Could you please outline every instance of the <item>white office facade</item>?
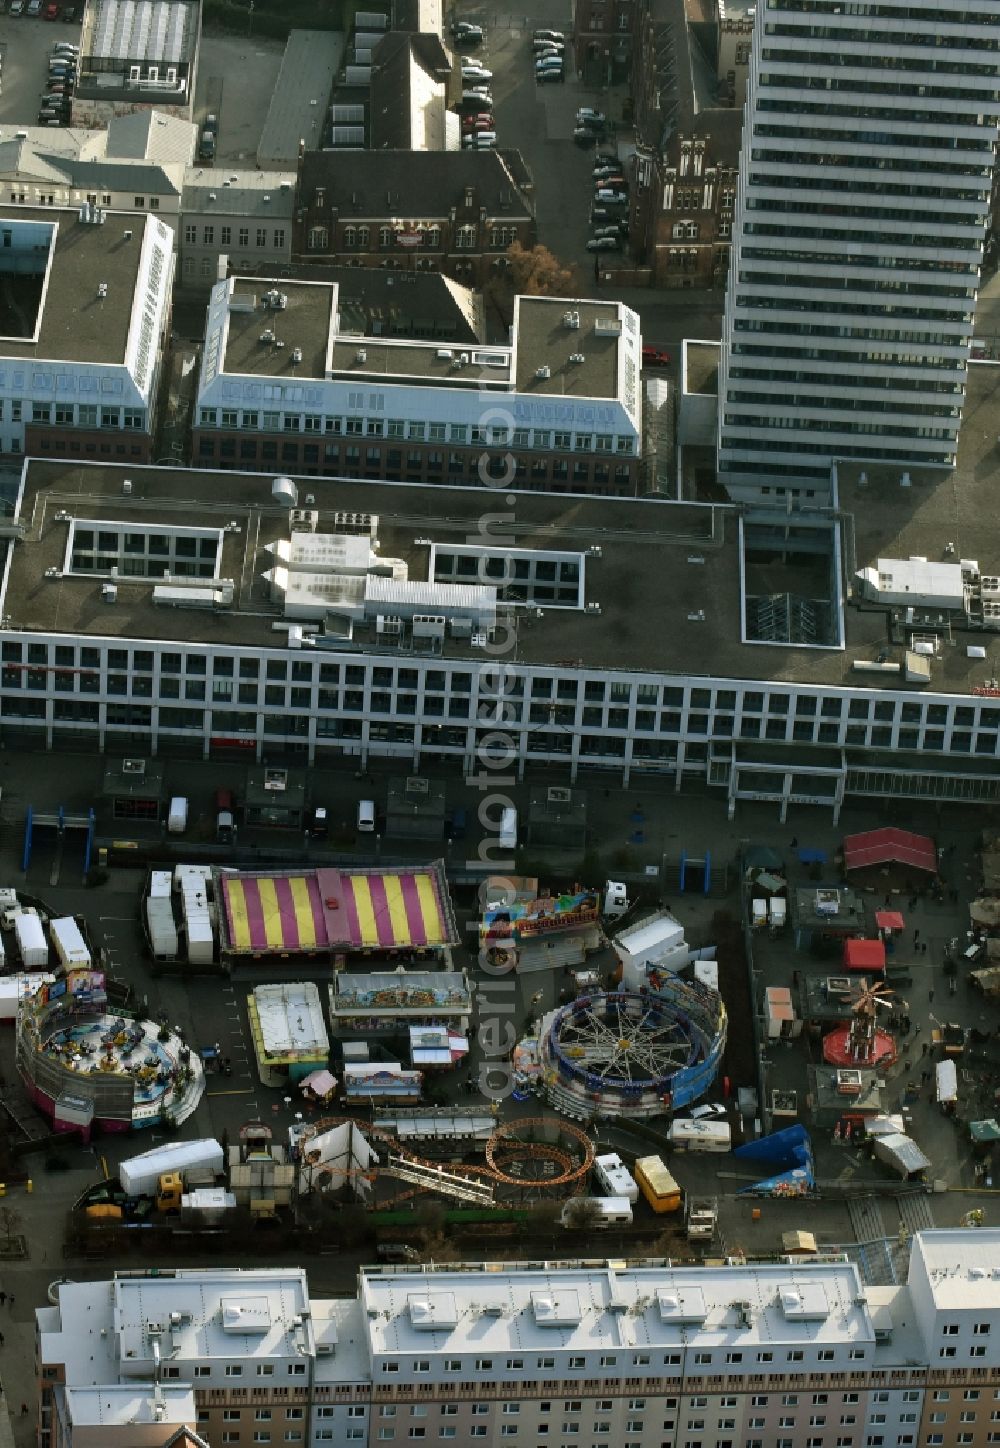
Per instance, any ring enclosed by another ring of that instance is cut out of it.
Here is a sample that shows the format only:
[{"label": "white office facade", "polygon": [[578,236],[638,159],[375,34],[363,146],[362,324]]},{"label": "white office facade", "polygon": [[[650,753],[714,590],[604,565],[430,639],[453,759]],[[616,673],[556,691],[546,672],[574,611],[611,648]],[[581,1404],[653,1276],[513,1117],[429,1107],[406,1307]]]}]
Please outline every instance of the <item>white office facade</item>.
[{"label": "white office facade", "polygon": [[719,385],[718,460],[720,478],[736,498],[791,494],[801,499],[828,500],[833,459],[951,468],[955,461],[988,215],[1000,103],[1000,4],[995,0],[830,5],[826,0],[758,0],[727,291]]},{"label": "white office facade", "polygon": [[[470,775],[496,743],[498,709],[511,743],[511,767],[522,777],[528,764],[563,765],[572,781],[581,769],[601,769],[628,783],[649,772],[671,776],[678,787],[700,780],[729,799],[731,813],[740,800],[771,801],[784,813],[791,804],[824,804],[836,819],[847,796],[992,802],[1000,799],[997,759],[1000,701],[719,678],[449,659],[331,652],[319,658],[288,648],[224,648],[180,638],[169,640],[10,631],[0,641],[2,736],[11,747],[124,750],[204,758],[238,749],[248,761],[283,758],[303,764],[395,758],[415,767],[443,759]],[[890,758],[888,751],[923,752],[922,761]],[[816,744],[825,745],[822,762],[814,762]]]}]

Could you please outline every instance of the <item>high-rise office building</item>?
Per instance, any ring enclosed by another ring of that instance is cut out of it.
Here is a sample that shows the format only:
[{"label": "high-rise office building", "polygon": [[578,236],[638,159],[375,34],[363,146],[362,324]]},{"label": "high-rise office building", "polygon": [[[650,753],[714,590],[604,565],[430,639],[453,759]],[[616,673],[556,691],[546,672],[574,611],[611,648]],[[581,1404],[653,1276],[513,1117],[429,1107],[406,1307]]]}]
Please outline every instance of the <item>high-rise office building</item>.
[{"label": "high-rise office building", "polygon": [[987,223],[1000,103],[1000,3],[996,0],[917,0],[832,4],[827,0],[757,0],[720,366],[718,458],[720,478],[736,497],[793,493],[820,501],[827,495],[832,459],[949,468],[954,465]]}]

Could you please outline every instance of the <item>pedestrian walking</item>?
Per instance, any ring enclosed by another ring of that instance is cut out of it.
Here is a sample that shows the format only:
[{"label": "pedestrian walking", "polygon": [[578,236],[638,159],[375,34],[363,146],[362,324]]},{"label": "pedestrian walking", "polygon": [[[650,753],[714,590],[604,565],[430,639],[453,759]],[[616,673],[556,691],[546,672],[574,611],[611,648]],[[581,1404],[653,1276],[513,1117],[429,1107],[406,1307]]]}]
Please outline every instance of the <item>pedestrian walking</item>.
[{"label": "pedestrian walking", "polygon": [[28,1416],[29,1412],[29,1408],[27,1402],[22,1401],[20,1409],[20,1417]]},{"label": "pedestrian walking", "polygon": [[919,929],[915,929],[913,933],[913,938],[915,945],[919,938],[920,933]]},{"label": "pedestrian walking", "polygon": [[934,990],[932,986],[928,991],[928,1001],[929,1003],[933,1002],[934,996]]},{"label": "pedestrian walking", "polygon": [[4,1291],[0,1291],[0,1306],[2,1306],[6,1303],[7,1297],[7,1293]]},{"label": "pedestrian walking", "polygon": [[797,835],[793,837],[790,843],[790,848],[794,849],[798,848],[799,843]]}]

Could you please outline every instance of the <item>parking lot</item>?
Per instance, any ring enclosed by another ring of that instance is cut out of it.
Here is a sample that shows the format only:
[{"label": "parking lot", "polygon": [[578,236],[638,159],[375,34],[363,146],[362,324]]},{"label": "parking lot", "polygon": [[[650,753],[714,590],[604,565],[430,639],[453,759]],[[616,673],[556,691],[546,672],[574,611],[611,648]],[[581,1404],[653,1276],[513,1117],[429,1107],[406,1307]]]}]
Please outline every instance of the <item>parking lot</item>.
[{"label": "parking lot", "polygon": [[202,39],[195,102],[195,119],[201,124],[209,111],[219,117],[220,126],[216,165],[230,162],[252,167],[256,164],[257,150],[284,52],[284,43],[276,40],[205,34]]},{"label": "parking lot", "polygon": [[[483,25],[486,35],[484,45],[466,54],[490,68],[499,148],[518,148],[532,171],[539,239],[563,261],[581,265],[581,282],[589,279],[594,259],[585,249],[590,233],[589,215],[592,192],[593,151],[580,149],[573,141],[577,108],[588,107],[609,113],[608,93],[584,84],[576,74],[570,40],[566,44],[566,71],[563,83],[537,84],[535,78],[531,36],[537,27],[572,33],[572,13],[565,0],[540,0],[530,13],[498,10],[480,2],[457,6],[453,16]],[[613,139],[601,148],[615,150]]]},{"label": "parking lot", "polygon": [[39,18],[10,17],[6,0],[0,18],[0,53],[2,57],[2,73],[0,77],[0,125],[36,126],[39,104],[45,88],[48,58],[52,47],[57,41],[67,41],[79,45],[81,23],[46,22]]}]

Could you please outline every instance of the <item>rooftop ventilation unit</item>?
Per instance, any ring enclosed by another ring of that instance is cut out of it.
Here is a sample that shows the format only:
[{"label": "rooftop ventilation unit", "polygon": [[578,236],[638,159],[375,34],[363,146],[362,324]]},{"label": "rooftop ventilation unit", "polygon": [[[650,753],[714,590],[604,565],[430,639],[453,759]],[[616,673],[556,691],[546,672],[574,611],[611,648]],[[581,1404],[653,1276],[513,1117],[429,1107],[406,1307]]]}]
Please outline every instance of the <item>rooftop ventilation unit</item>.
[{"label": "rooftop ventilation unit", "polygon": [[569,355],[569,362],[576,364],[582,364],[585,360],[585,354],[577,352]]},{"label": "rooftop ventilation unit", "polygon": [[580,315],[578,311],[574,310],[568,310],[563,315],[563,325],[568,329],[575,330],[580,328]]},{"label": "rooftop ventilation unit", "polygon": [[263,344],[272,344],[275,340],[275,333],[269,328],[263,331],[259,336],[259,342]]},{"label": "rooftop ventilation unit", "polygon": [[291,508],[289,520],[291,533],[315,533],[317,528],[319,516],[317,509]]},{"label": "rooftop ventilation unit", "polygon": [[292,351],[292,360],[293,364],[297,365],[302,363],[303,357],[302,349],[298,347],[294,347]]},{"label": "rooftop ventilation unit", "polygon": [[291,509],[298,507],[298,493],[297,486],[291,478],[280,476],[273,480],[271,490],[272,500]]},{"label": "rooftop ventilation unit", "polygon": [[360,348],[356,351],[355,358],[356,363],[363,364],[367,362],[367,352],[364,348]]},{"label": "rooftop ventilation unit", "polygon": [[536,369],[535,374],[536,379],[543,380],[548,380],[551,376],[551,369],[548,365],[544,365]]},{"label": "rooftop ventilation unit", "polygon": [[333,514],[333,527],[335,532],[374,538],[377,532],[378,520],[377,515],[361,512],[338,511]]},{"label": "rooftop ventilation unit", "polygon": [[547,789],[547,802],[554,804],[567,804],[571,802],[571,791],[568,787],[554,786]]},{"label": "rooftop ventilation unit", "polygon": [[443,348],[439,348],[436,352],[437,359],[442,360],[450,360],[453,358],[454,354],[451,349]]},{"label": "rooftop ventilation unit", "polygon": [[412,795],[420,795],[425,796],[429,794],[429,780],[418,776],[411,776],[406,779],[405,786],[405,793]]},{"label": "rooftop ventilation unit", "polygon": [[288,296],[277,289],[271,289],[263,294],[263,301],[266,308],[273,310],[283,310],[287,308],[288,304]]},{"label": "rooftop ventilation unit", "polygon": [[133,485],[131,479],[125,479],[122,483],[122,492],[124,496],[131,496],[133,491]]},{"label": "rooftop ventilation unit", "polygon": [[123,758],[121,769],[122,775],[129,775],[135,777],[144,777],[146,772],[146,760],[141,758],[133,758]]},{"label": "rooftop ventilation unit", "polygon": [[596,319],[594,329],[596,335],[603,336],[620,336],[622,331],[621,321],[617,318],[602,317]]},{"label": "rooftop ventilation unit", "polygon": [[108,285],[105,281],[98,284],[98,299],[105,299],[108,294]]}]

